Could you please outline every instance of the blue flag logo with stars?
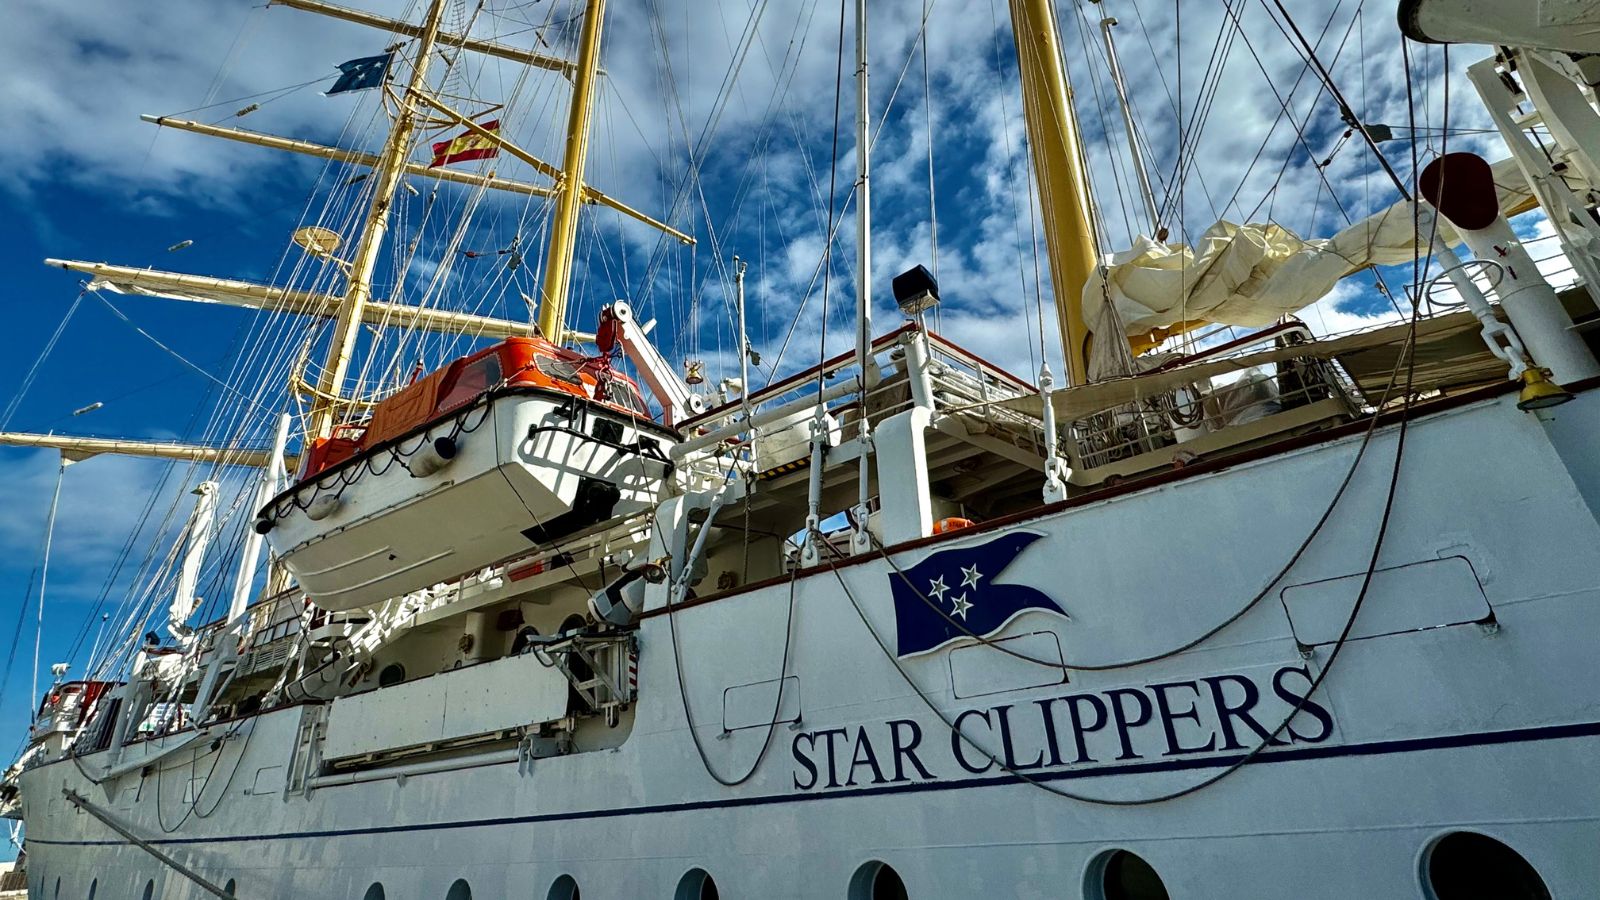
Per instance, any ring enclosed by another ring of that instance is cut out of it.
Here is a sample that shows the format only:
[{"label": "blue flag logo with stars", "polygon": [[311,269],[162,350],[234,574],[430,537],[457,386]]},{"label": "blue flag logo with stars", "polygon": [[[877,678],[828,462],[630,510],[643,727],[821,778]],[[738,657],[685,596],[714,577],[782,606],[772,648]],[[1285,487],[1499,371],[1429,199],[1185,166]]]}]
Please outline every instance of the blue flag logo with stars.
[{"label": "blue flag logo with stars", "polygon": [[996,583],[998,578],[1023,550],[1043,536],[1035,532],[1009,532],[980,545],[937,552],[914,566],[889,575],[897,622],[897,655],[903,657],[928,652],[963,637],[985,637],[997,631],[1022,612],[1034,608],[1067,617],[1058,604],[1044,593],[1028,585]]},{"label": "blue flag logo with stars", "polygon": [[386,53],[381,55],[350,60],[336,66],[342,73],[325,95],[331,95],[374,88],[382,84],[393,54]]}]

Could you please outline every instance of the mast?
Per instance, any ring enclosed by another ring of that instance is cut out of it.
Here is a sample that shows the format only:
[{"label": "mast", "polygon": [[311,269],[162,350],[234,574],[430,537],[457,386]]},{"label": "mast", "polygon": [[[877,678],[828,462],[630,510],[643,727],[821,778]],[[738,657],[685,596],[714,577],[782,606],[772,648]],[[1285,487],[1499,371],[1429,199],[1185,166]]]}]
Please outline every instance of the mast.
[{"label": "mast", "polygon": [[339,310],[322,370],[319,376],[306,430],[310,438],[325,437],[330,433],[339,408],[345,379],[363,320],[363,310],[372,293],[372,279],[388,227],[393,198],[399,185],[412,144],[416,107],[415,94],[425,86],[428,68],[440,30],[445,0],[432,0],[422,31],[408,89],[397,97],[398,113],[382,152],[375,174],[375,186],[365,225],[351,263],[346,292]]},{"label": "mast", "polygon": [[857,355],[865,389],[869,364],[871,332],[871,213],[870,172],[870,139],[868,65],[868,24],[866,0],[856,0],[856,142],[857,172],[856,195],[857,256],[856,279],[857,311]]},{"label": "mast", "polygon": [[1050,0],[1010,0],[1014,38],[1017,50],[1025,120],[1038,187],[1058,323],[1070,385],[1087,382],[1088,333],[1082,310],[1082,291],[1099,260],[1090,218],[1087,186],[1082,169],[1080,140],[1072,108],[1055,16]]},{"label": "mast", "polygon": [[872,327],[871,276],[872,272],[871,231],[870,154],[871,148],[868,65],[869,50],[867,0],[856,0],[856,146],[857,168],[856,197],[857,221],[857,262],[856,271],[857,319],[856,351],[859,371],[861,412],[858,423],[858,498],[853,511],[852,552],[864,553],[871,549],[871,540],[867,529],[870,495],[869,475],[872,438],[867,410],[867,391],[879,378],[871,350]]},{"label": "mast", "polygon": [[1117,19],[1107,16],[1100,21],[1111,76],[1124,122],[1132,166],[1136,175],[1146,212],[1150,236],[1158,240],[1163,240],[1159,211],[1141,149],[1139,145],[1124,80],[1111,29],[1118,24]]},{"label": "mast", "polygon": [[574,72],[574,87],[569,113],[562,172],[558,186],[557,207],[551,230],[538,324],[543,337],[555,343],[563,343],[566,335],[566,313],[574,248],[578,231],[578,218],[584,196],[584,171],[590,134],[594,82],[596,78],[605,0],[588,0],[578,60]]},{"label": "mast", "polygon": [[40,700],[37,688],[42,644],[42,634],[46,594],[54,528],[58,510],[61,490],[66,468],[74,462],[64,453],[60,456],[58,472],[48,516],[44,547],[44,557],[38,597],[30,702],[30,721],[34,721],[38,714]]}]

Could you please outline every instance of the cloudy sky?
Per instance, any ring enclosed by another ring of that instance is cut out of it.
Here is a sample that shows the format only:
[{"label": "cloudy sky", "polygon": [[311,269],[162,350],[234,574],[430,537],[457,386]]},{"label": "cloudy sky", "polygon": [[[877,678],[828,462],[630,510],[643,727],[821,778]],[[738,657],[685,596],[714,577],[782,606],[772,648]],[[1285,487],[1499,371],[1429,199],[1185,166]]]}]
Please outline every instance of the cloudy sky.
[{"label": "cloudy sky", "polygon": [[[379,32],[249,0],[83,1],[12,5],[0,42],[9,70],[0,112],[14,129],[0,149],[8,326],[0,335],[7,429],[195,440],[264,435],[297,349],[321,335],[314,323],[150,299],[80,294],[78,276],[40,266],[47,255],[324,287],[334,278],[287,242],[295,226],[320,220],[351,236],[367,184],[351,169],[141,124],[139,113],[173,115],[375,151],[386,116],[377,91],[326,98],[337,62],[381,52],[395,40]],[[731,256],[747,259],[751,333],[770,371],[789,371],[850,345],[854,228],[845,218],[831,267],[822,266],[828,222],[854,213],[845,203],[854,175],[852,30],[837,4],[811,0],[611,0],[588,183],[697,237],[692,251],[608,210],[587,210],[574,283],[573,327],[590,328],[599,304],[624,296],[661,323],[654,336],[671,359],[705,358],[714,378],[731,373]],[[1305,236],[1327,235],[1396,196],[1305,64],[1272,0],[1067,2],[1057,4],[1101,219],[1101,249],[1115,250],[1146,230],[1099,41],[1099,19],[1112,15],[1141,139],[1174,241],[1222,219],[1275,221]],[[903,0],[872,4],[873,283],[880,332],[901,321],[887,295],[891,276],[918,263],[936,267],[945,298],[937,328],[957,341],[1031,380],[1044,354],[1060,361],[1048,339],[1048,274],[1040,257],[1012,39],[1002,0]],[[102,457],[74,466],[66,476],[49,585],[43,665],[71,656],[80,672],[102,614],[118,611],[137,574],[186,516],[184,492],[206,473],[160,463]],[[379,294],[525,320],[524,293],[536,294],[547,210],[542,202],[413,180],[396,213],[396,246],[412,263],[402,279],[395,256],[380,266]],[[1295,24],[1315,43],[1361,120],[1408,130],[1407,85],[1392,1],[1286,0]],[[29,597],[57,463],[47,452],[0,450],[12,473],[0,485],[0,645],[21,636],[0,701],[0,734],[18,734],[25,720],[34,631]],[[560,160],[567,87],[558,75],[452,53],[434,60],[439,91],[473,114],[501,102],[505,132],[542,159]],[[1450,147],[1499,156],[1461,70],[1488,49],[1411,46],[1418,153],[1438,151],[1449,93]],[[570,0],[446,0],[449,26],[561,57],[573,55],[579,23]],[[1313,327],[1340,331],[1389,309],[1363,274],[1306,314]],[[462,344],[389,337],[375,356],[400,368],[441,363]],[[527,166],[505,158],[461,167],[543,183]],[[364,0],[363,9],[417,19],[423,5],[414,0]],[[1411,171],[1412,143],[1401,139],[1382,146],[1403,177]],[[226,573],[220,566],[204,594],[214,602]],[[507,266],[510,248],[526,256],[520,269]]]}]

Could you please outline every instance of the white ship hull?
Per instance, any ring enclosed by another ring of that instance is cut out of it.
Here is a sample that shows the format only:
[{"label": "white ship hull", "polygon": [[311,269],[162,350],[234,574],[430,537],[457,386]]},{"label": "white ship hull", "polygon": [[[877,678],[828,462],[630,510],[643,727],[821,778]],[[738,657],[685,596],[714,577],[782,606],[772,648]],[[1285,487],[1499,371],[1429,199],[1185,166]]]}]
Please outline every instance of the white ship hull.
[{"label": "white ship hull", "polygon": [[[1429,844],[1452,831],[1479,831],[1516,849],[1560,900],[1600,894],[1600,655],[1599,394],[1592,391],[1539,419],[1500,395],[1414,420],[1376,573],[1346,641],[1339,642],[1373,551],[1399,434],[1393,425],[1378,430],[1343,500],[1293,569],[1242,619],[1189,651],[1124,670],[1062,672],[1025,663],[969,640],[897,661],[890,567],[878,556],[798,578],[783,712],[766,756],[748,783],[724,788],[707,775],[688,732],[675,657],[708,761],[723,776],[741,775],[761,754],[784,650],[790,583],[785,580],[666,614],[648,609],[639,636],[639,699],[615,729],[589,721],[572,755],[474,766],[470,754],[446,771],[314,787],[295,784],[303,706],[249,719],[214,752],[208,740],[96,787],[82,773],[104,770],[103,753],[41,766],[22,775],[32,896],[49,898],[200,897],[202,889],[66,800],[72,790],[205,879],[233,884],[238,897],[332,897],[445,898],[459,879],[479,898],[543,898],[566,875],[592,898],[671,897],[686,872],[703,868],[726,897],[847,897],[862,865],[878,860],[896,869],[912,897],[1096,897],[1085,882],[1098,856],[1113,847],[1137,852],[1160,873],[1173,897],[1284,898],[1431,897],[1422,886]],[[1064,508],[1004,526],[1043,535],[998,577],[1045,592],[1070,616],[1024,611],[996,637],[1085,666],[1161,654],[1213,629],[1264,589],[1315,525],[1363,441],[1358,434]],[[1333,657],[1327,678],[1276,745],[1229,774],[1291,708]],[[894,551],[894,563],[908,569],[935,552],[978,545],[1002,532],[983,530]],[[1161,796],[1220,775],[1220,781],[1182,798],[1124,808],[1056,796],[1039,787],[1122,801]],[[945,720],[958,720],[975,747],[954,741]],[[1039,784],[1026,783],[983,757],[984,750]],[[518,703],[518,684],[504,684],[501,703]]]}]

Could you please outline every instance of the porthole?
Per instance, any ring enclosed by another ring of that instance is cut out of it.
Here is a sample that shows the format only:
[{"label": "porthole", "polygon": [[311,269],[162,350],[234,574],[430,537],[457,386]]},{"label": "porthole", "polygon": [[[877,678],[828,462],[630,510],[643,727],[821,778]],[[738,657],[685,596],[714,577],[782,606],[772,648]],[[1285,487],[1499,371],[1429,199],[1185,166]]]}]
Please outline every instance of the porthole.
[{"label": "porthole", "polygon": [[719,893],[715,881],[705,869],[695,868],[686,873],[680,880],[674,896],[675,900],[719,900]]},{"label": "porthole", "polygon": [[363,900],[386,900],[385,891],[381,883],[373,883],[367,889],[363,896]]},{"label": "porthole", "polygon": [[446,895],[445,900],[472,900],[472,891],[467,881],[463,879],[457,879],[450,887]]},{"label": "porthole", "polygon": [[379,687],[389,687],[404,681],[406,676],[406,669],[399,663],[390,663],[379,672]]},{"label": "porthole", "polygon": [[849,894],[850,900],[908,900],[908,891],[902,879],[892,867],[880,861],[870,861],[859,867],[850,882]]},{"label": "porthole", "polygon": [[1086,875],[1085,895],[1093,900],[1169,900],[1169,895],[1160,876],[1150,864],[1138,855],[1126,850],[1117,849],[1101,854],[1092,862]]},{"label": "porthole", "polygon": [[581,900],[579,887],[575,879],[571,875],[563,874],[553,882],[547,894],[547,900]]},{"label": "porthole", "polygon": [[1475,900],[1482,897],[1491,897],[1497,900],[1551,900],[1551,893],[1533,866],[1515,850],[1494,838],[1471,832],[1453,832],[1434,842],[1425,859],[1425,882],[1435,900]]},{"label": "porthole", "polygon": [[154,892],[154,886],[153,879],[148,879],[143,890],[141,900],[153,900]]}]

